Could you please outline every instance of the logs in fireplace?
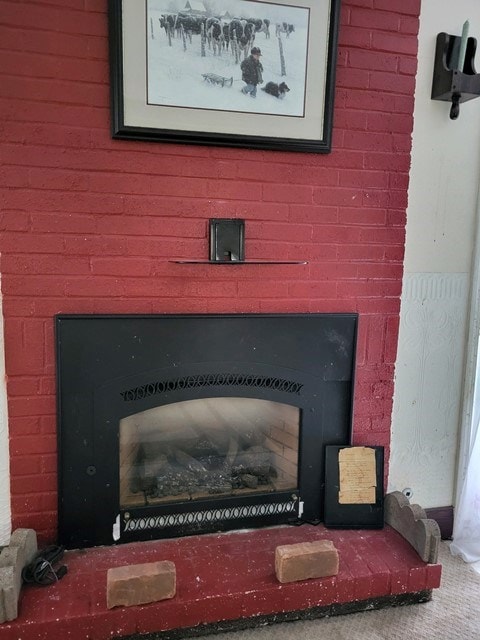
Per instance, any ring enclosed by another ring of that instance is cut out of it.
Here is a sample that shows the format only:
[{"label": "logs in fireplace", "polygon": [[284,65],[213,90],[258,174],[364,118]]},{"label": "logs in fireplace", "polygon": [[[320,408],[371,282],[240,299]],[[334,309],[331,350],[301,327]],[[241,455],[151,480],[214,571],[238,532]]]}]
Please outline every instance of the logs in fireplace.
[{"label": "logs in fireplace", "polygon": [[355,314],[284,315],[87,316],[58,316],[56,321],[57,339],[59,446],[59,539],[66,547],[79,547],[301,521],[321,521],[323,512],[325,445],[350,443],[357,318]]}]

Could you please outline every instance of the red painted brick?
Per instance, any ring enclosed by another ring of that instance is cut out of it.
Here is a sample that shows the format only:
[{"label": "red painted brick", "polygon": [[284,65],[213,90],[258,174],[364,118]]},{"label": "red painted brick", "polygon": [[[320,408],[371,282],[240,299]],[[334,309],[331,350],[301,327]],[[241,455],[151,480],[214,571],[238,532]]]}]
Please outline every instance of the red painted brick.
[{"label": "red painted brick", "polygon": [[414,567],[409,570],[408,583],[408,592],[418,592],[423,590],[427,588],[426,582],[427,580],[427,571],[426,567]]},{"label": "red painted brick", "polygon": [[332,165],[341,169],[346,168],[363,168],[363,153],[358,151],[352,151],[343,149],[333,148],[331,156],[331,161]]},{"label": "red painted brick", "polygon": [[342,25],[339,34],[339,45],[342,47],[355,47],[361,49],[371,49],[371,42],[372,34],[370,30],[344,25]]},{"label": "red painted brick", "polygon": [[20,456],[44,454],[52,453],[56,451],[56,436],[47,436],[40,438],[33,436],[19,436],[12,441],[10,450],[12,456]]},{"label": "red painted brick", "polygon": [[30,415],[26,416],[11,416],[9,423],[9,436],[12,438],[24,435],[35,435],[37,438],[41,433],[41,426],[40,417],[35,415]]},{"label": "red painted brick", "polygon": [[34,475],[26,475],[16,478],[12,481],[11,488],[12,495],[18,494],[23,495],[31,493],[43,493],[47,492],[54,493],[57,489],[57,477],[55,473],[50,474]]},{"label": "red painted brick", "polygon": [[350,25],[358,27],[392,32],[399,31],[400,23],[400,16],[396,13],[384,11],[384,12],[358,8],[354,8],[351,10],[350,21]]},{"label": "red painted brick", "polygon": [[23,476],[33,474],[41,474],[41,457],[38,455],[28,455],[17,456],[11,455],[10,462],[10,471],[11,479],[17,476]]},{"label": "red painted brick", "polygon": [[316,166],[296,166],[291,168],[290,173],[290,181],[295,184],[304,184],[311,185],[320,182],[324,185],[335,186],[339,183],[339,171],[335,168]]},{"label": "red painted brick", "polygon": [[412,96],[395,96],[394,101],[394,112],[407,114],[411,115],[413,111],[413,104],[414,100]]},{"label": "red painted brick", "polygon": [[393,137],[393,149],[396,151],[406,152],[410,152],[412,144],[411,137],[401,134],[395,134]]},{"label": "red painted brick", "polygon": [[435,565],[427,565],[427,572],[426,589],[432,589],[440,587],[441,584],[442,566],[437,564]]},{"label": "red painted brick", "polygon": [[6,255],[2,263],[2,268],[4,273],[37,274],[51,275],[60,273],[65,274],[76,274],[89,273],[90,267],[88,258],[65,256],[61,261],[54,256],[38,254],[34,256],[20,255]]},{"label": "red painted brick", "polygon": [[4,210],[0,217],[0,230],[5,231],[27,231],[29,228],[29,217],[27,213],[16,211],[8,211]]},{"label": "red painted brick", "polygon": [[74,12],[69,10],[62,12],[55,8],[51,7],[42,14],[42,8],[36,8],[31,3],[31,9],[28,16],[22,20],[23,13],[22,8],[17,6],[16,3],[8,3],[2,2],[2,13],[7,24],[21,26],[51,28],[53,24],[60,24],[65,25],[72,16],[79,16],[78,12]]},{"label": "red painted brick", "polygon": [[410,167],[410,155],[407,153],[399,153],[391,154],[383,152],[375,152],[371,151],[366,153],[364,158],[365,164],[365,168],[377,170],[382,168],[386,170],[404,171],[408,171]]},{"label": "red painted brick", "polygon": [[48,213],[47,214],[37,213],[32,214],[31,225],[31,231],[38,233],[80,233],[84,234],[95,233],[97,229],[97,222],[94,216],[86,214],[80,215],[73,213],[65,213]]},{"label": "red painted brick", "polygon": [[344,206],[352,206],[360,201],[362,192],[357,189],[339,188],[335,190],[320,187],[313,190],[313,200],[314,204]]},{"label": "red painted brick", "polygon": [[346,87],[350,89],[363,89],[368,87],[369,82],[370,72],[362,69],[349,68],[345,67],[337,70],[336,79],[336,83],[339,88]]},{"label": "red painted brick", "polygon": [[[395,11],[402,14],[407,14],[417,16],[419,15],[420,11],[421,0],[403,0],[401,4],[395,5]],[[392,5],[391,0],[374,0],[374,8],[379,10],[392,11]]]},{"label": "red painted brick", "polygon": [[372,8],[373,6],[373,0],[349,0],[348,4],[352,6],[356,6]]},{"label": "red painted brick", "polygon": [[253,180],[257,181],[261,174],[262,181],[271,182],[288,182],[290,179],[291,167],[288,165],[277,163],[269,163],[265,165],[263,162],[253,162],[249,163],[241,163],[237,164],[236,177],[245,180]]},{"label": "red painted brick", "polygon": [[396,133],[400,133],[411,134],[413,123],[412,116],[407,114],[385,113],[374,112],[367,115],[367,128],[371,131],[386,131]]},{"label": "red painted brick", "polygon": [[322,299],[329,298],[334,298],[338,296],[337,288],[338,286],[336,282],[331,282],[328,281],[324,282],[297,283],[289,285],[288,290],[289,295],[295,298],[313,299],[318,298]]},{"label": "red painted brick", "polygon": [[388,414],[381,417],[377,416],[372,417],[370,426],[368,430],[373,432],[382,433],[388,433],[390,429],[391,425],[391,413]]},{"label": "red painted brick", "polygon": [[55,473],[56,475],[57,469],[57,459],[56,455],[50,454],[44,454],[40,456],[40,464],[42,473]]},{"label": "red painted brick", "polygon": [[374,433],[354,433],[353,440],[353,444],[356,446],[382,446],[387,447],[390,441],[390,431],[387,431],[383,433],[376,432]]},{"label": "red painted brick", "polygon": [[[207,195],[211,198],[222,198],[242,200],[262,200],[262,184],[249,183],[249,189],[245,189],[245,185],[243,182],[231,181],[219,181],[209,181],[208,184],[204,182],[206,190],[205,194],[197,194],[200,195]],[[189,192],[188,185],[182,189],[187,193]],[[178,189],[181,189],[180,185],[178,185]]]},{"label": "red painted brick", "polygon": [[416,16],[412,17],[406,16],[408,17],[401,17],[400,28],[400,32],[407,34],[417,35],[419,30],[419,17]]},{"label": "red painted brick", "polygon": [[7,379],[7,394],[10,396],[15,396],[34,395],[39,393],[39,378],[29,378],[25,376],[21,376],[23,377],[11,378]]},{"label": "red painted brick", "polygon": [[151,275],[153,266],[151,260],[147,258],[122,258],[121,256],[114,258],[91,257],[89,261],[92,274],[135,277],[137,276],[142,277]]},{"label": "red painted brick", "polygon": [[63,252],[64,245],[63,238],[55,235],[41,235],[12,232],[2,234],[0,241],[0,246],[3,253],[47,253],[58,254]]},{"label": "red painted brick", "polygon": [[375,91],[381,91],[397,93],[411,95],[415,88],[415,78],[407,75],[402,75],[391,73],[377,71],[370,73],[370,78],[369,87]]},{"label": "red painted brick", "polygon": [[353,130],[367,130],[367,113],[362,111],[356,111],[353,109],[338,108],[337,106],[335,117],[335,127]]},{"label": "red painted brick", "polygon": [[30,319],[25,320],[15,319],[10,319],[5,322],[4,330],[5,332],[5,358],[7,370],[10,375],[32,375],[44,372],[44,323],[42,320]]},{"label": "red painted brick", "polygon": [[399,70],[401,74],[405,74],[415,76],[417,71],[418,66],[417,59],[412,57],[403,57],[400,61]]},{"label": "red painted brick", "polygon": [[333,283],[337,280],[350,279],[356,279],[358,276],[359,268],[358,264],[349,261],[344,263],[340,262],[336,262],[331,265],[324,264],[312,265],[310,269],[311,282],[321,281],[327,279]]},{"label": "red painted brick", "polygon": [[312,203],[312,190],[311,186],[289,185],[276,184],[274,185],[267,184],[263,186],[262,193],[263,200],[276,202],[277,201],[291,203],[299,203],[308,204]]},{"label": "red painted brick", "polygon": [[399,34],[374,32],[372,34],[372,48],[376,50],[402,54],[416,56],[418,47],[418,43],[416,38],[412,36]]},{"label": "red painted brick", "polygon": [[351,67],[354,67],[371,70],[394,72],[398,70],[399,59],[398,55],[392,54],[386,54],[373,51],[355,49],[349,52],[348,62]]},{"label": "red painted brick", "polygon": [[[19,276],[11,276],[5,285],[4,290],[7,295],[15,295],[15,292],[22,291],[23,295],[34,296],[48,296],[55,295],[60,296],[64,295],[67,280],[65,277],[53,275],[46,276],[36,275],[21,275]],[[40,348],[37,345],[37,350]]]}]

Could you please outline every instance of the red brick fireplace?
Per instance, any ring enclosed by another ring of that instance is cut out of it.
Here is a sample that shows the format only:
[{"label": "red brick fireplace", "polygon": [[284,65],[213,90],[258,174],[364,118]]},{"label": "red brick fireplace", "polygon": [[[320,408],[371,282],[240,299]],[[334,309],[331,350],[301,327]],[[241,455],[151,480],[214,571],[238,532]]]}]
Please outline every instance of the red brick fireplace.
[{"label": "red brick fireplace", "polygon": [[[4,210],[2,218],[1,265],[9,420],[12,526],[36,529],[41,544],[57,540],[57,447],[54,318],[55,314],[134,314],[355,313],[359,315],[353,426],[353,443],[384,446],[388,454],[401,284],[420,1],[346,0],[342,4],[336,87],[332,153],[320,155],[111,140],[110,127],[106,1],[94,0],[44,5],[32,0],[22,4],[8,3],[3,7],[3,85],[10,88],[3,101],[3,162]],[[304,261],[308,264],[235,265],[179,264],[180,259],[207,259],[209,218],[245,218],[246,259]]]},{"label": "red brick fireplace", "polygon": [[[3,172],[4,202],[0,250],[7,379],[12,528],[34,528],[42,545],[58,541],[58,491],[55,320],[56,315],[269,314],[357,314],[358,320],[352,426],[353,444],[385,446],[385,474],[388,470],[394,370],[398,333],[420,0],[342,0],[331,154],[296,153],[111,140],[110,128],[107,4],[106,0],[77,0],[48,4],[27,0],[23,3],[7,2],[2,8],[3,88]],[[374,533],[361,540],[359,550],[367,559],[368,568],[351,549],[349,532],[336,536],[344,561],[342,579],[330,601],[342,602],[390,593],[421,592],[438,586],[439,570],[423,566],[388,528],[383,539]],[[89,561],[102,572],[109,563],[122,563],[112,546],[106,556],[72,556],[69,577],[81,590],[91,585],[91,595],[75,602],[63,599],[65,630],[74,630],[78,614],[86,621],[104,596],[104,574],[93,574]],[[208,221],[213,218],[245,219],[245,258],[250,261],[272,261],[268,264],[188,264],[181,261],[208,260]],[[102,609],[101,616],[108,633],[155,631],[156,607],[142,620]],[[217,614],[203,616],[204,606],[193,585],[167,607],[172,620],[181,612],[198,611],[187,624],[212,622]],[[244,583],[223,589],[216,605],[221,611],[232,588],[241,607],[229,617],[269,613],[252,602],[242,609]],[[271,553],[275,540],[294,541],[294,528],[284,528],[274,533],[254,531],[260,552]],[[52,620],[38,618],[39,592],[28,591],[24,611],[43,626],[39,637],[51,637]],[[269,591],[268,602],[279,602],[280,592],[264,564],[254,589]],[[283,591],[288,607],[307,608],[311,598],[308,587]],[[154,543],[138,542],[127,558],[145,561],[157,552]],[[161,547],[182,561],[189,538]],[[322,528],[306,527],[304,535],[313,539],[331,535]],[[230,553],[228,538],[205,537],[216,550],[217,544]],[[390,557],[390,545],[401,545],[400,560]],[[385,547],[384,560],[376,560],[377,545]],[[99,621],[90,637],[103,637]]]}]

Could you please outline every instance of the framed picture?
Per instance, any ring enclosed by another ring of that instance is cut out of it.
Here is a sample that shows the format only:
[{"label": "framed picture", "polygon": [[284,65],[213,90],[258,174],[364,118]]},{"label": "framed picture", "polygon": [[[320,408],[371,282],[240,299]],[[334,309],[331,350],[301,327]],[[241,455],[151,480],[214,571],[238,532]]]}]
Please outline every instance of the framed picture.
[{"label": "framed picture", "polygon": [[340,0],[109,0],[110,53],[112,109],[112,134],[113,138],[324,153],[330,152],[338,25]]},{"label": "framed picture", "polygon": [[384,524],[384,448],[380,446],[363,447],[359,446],[327,445],[325,449],[325,482],[324,523],[326,527],[335,528],[382,528]]}]

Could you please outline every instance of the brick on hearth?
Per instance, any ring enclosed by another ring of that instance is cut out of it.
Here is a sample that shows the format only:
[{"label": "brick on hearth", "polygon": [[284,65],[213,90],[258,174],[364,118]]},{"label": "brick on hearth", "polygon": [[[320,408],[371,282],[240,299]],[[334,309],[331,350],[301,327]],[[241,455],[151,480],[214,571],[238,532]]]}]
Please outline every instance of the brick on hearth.
[{"label": "brick on hearth", "polygon": [[275,553],[275,570],[277,578],[281,583],[291,582],[313,578],[317,578],[338,575],[339,563],[338,551],[334,546],[332,541],[326,540],[320,540],[312,542],[305,542],[287,545],[277,546]]},{"label": "brick on hearth", "polygon": [[107,575],[107,607],[112,608],[118,606],[130,606],[150,603],[174,597],[176,592],[176,571],[175,564],[170,561],[159,561],[157,562],[124,566],[109,569]]}]

